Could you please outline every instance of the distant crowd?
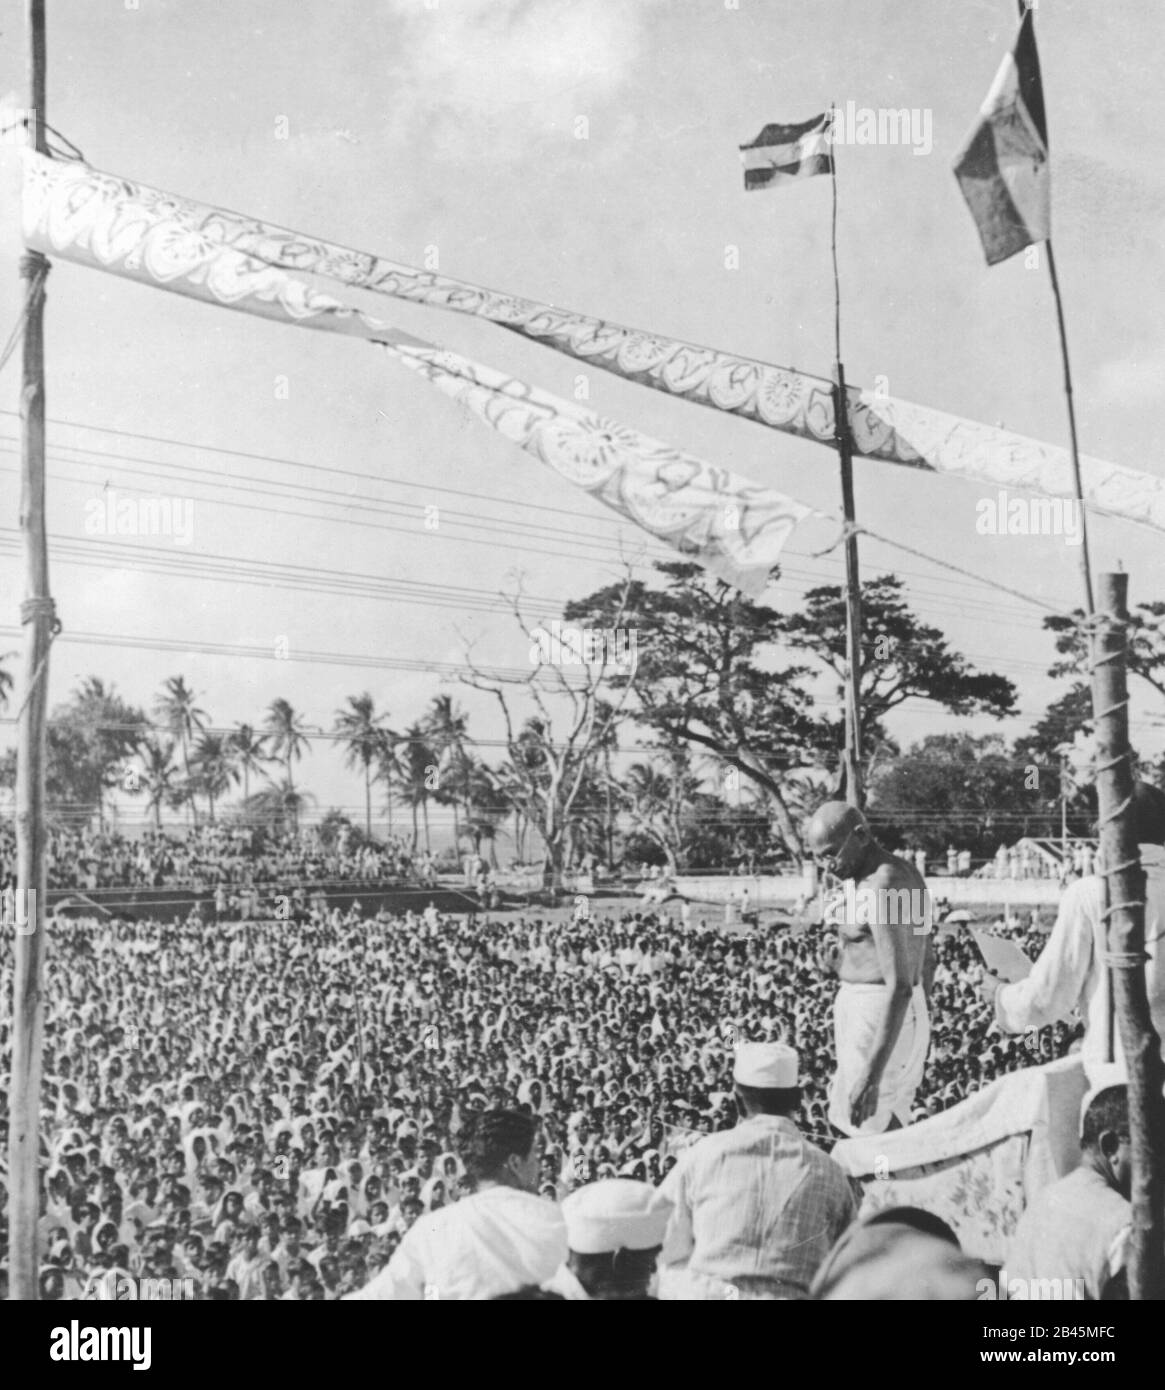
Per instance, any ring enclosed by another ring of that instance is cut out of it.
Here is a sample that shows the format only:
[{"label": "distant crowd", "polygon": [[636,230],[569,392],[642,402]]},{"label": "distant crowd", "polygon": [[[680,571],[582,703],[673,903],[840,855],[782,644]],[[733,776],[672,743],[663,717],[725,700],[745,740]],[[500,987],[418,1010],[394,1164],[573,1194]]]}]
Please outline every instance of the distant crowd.
[{"label": "distant crowd", "polygon": [[[277,831],[237,825],[212,824],[193,827],[180,834],[150,829],[132,838],[110,829],[51,827],[48,840],[47,871],[49,888],[95,892],[109,888],[185,888],[204,894],[218,887],[291,886],[340,881],[387,883],[437,879],[432,855],[411,853],[402,839],[370,844],[343,825],[327,838],[317,826],[299,831]],[[0,823],[0,864],[15,864],[15,832],[10,822]]]}]

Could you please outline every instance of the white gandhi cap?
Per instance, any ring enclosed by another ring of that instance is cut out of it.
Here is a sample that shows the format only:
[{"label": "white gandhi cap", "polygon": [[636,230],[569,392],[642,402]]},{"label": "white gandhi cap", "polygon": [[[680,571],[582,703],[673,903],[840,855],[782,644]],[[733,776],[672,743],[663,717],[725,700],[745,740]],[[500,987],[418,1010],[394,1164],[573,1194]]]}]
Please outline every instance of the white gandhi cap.
[{"label": "white gandhi cap", "polygon": [[661,1245],[672,1205],[650,1183],[624,1178],[611,1178],[585,1185],[565,1198],[561,1207],[566,1226],[569,1249],[579,1254],[612,1253],[620,1249],[645,1250]]},{"label": "white gandhi cap", "polygon": [[743,1086],[761,1089],[792,1089],[799,1085],[799,1056],[795,1049],[782,1042],[753,1042],[739,1044],[736,1048],[733,1074],[735,1082]]}]

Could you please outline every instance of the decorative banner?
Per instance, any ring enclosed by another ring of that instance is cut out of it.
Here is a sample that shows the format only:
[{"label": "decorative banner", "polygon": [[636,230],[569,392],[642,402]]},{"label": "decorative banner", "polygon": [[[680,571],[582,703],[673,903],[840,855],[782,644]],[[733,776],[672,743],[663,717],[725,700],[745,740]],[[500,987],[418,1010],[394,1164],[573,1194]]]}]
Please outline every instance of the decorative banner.
[{"label": "decorative banner", "polygon": [[[461,282],[102,174],[81,163],[55,160],[26,151],[26,239],[34,246],[112,269],[153,283],[167,276],[214,276],[213,297],[228,303],[233,272],[227,248],[248,257],[250,278],[257,277],[257,264],[319,276],[353,287],[485,319],[601,369],[686,400],[739,415],[776,430],[832,446],[834,438],[832,390],[829,380],[633,329]],[[865,457],[1028,490],[1050,497],[1075,495],[1070,457],[1066,449],[852,386],[846,393],[856,452]],[[1165,479],[1084,456],[1081,461],[1085,497],[1093,510],[1165,529]],[[295,318],[305,286],[280,291],[273,280],[247,307],[280,318]],[[152,229],[149,270],[130,258]],[[171,287],[206,299],[196,280]],[[289,302],[262,308],[263,295],[276,296],[289,293]],[[331,300],[331,314],[340,318],[355,312]],[[363,335],[362,328],[338,322],[326,326]]]},{"label": "decorative banner", "polygon": [[778,491],[752,484],[734,474],[494,370],[420,340],[314,289],[282,269],[239,249],[239,241],[224,236],[216,213],[195,226],[189,221],[191,204],[95,173],[83,164],[58,162],[33,154],[26,165],[24,228],[27,243],[50,254],[208,302],[286,322],[354,336],[375,343],[447,395],[458,400],[498,431],[616,512],[755,598],[763,591],[783,545],[799,521],[816,513]]}]

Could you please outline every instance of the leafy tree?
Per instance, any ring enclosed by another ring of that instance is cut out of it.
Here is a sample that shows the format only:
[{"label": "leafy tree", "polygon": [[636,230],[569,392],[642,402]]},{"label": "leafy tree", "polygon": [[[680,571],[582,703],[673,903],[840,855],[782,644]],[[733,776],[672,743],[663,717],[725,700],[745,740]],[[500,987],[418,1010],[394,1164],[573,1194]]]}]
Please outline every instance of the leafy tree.
[{"label": "leafy tree", "polygon": [[[1016,691],[1012,682],[1001,676],[975,672],[961,655],[951,650],[941,631],[918,620],[902,596],[903,580],[888,573],[861,584],[862,667],[860,689],[864,758],[877,742],[887,738],[883,722],[889,712],[911,698],[925,700],[958,715],[984,713],[1001,717],[1015,710]],[[846,675],[846,592],[839,586],[821,586],[805,593],[802,611],[786,616],[780,624],[781,634],[789,645],[818,660],[836,680],[833,692],[839,708],[837,716],[826,721],[826,736],[818,741],[818,750],[827,757],[844,745],[844,714]]]},{"label": "leafy tree", "polygon": [[[1127,668],[1129,675],[1141,679],[1160,695],[1165,696],[1165,601],[1152,601],[1137,604],[1130,612],[1127,630]],[[1044,628],[1056,634],[1056,650],[1064,659],[1050,667],[1049,674],[1054,677],[1075,676],[1089,680],[1089,649],[1087,621],[1083,610],[1078,609],[1069,615],[1049,615],[1044,618]]]},{"label": "leafy tree", "polygon": [[988,860],[1001,845],[1009,845],[1025,835],[1046,836],[1058,833],[1058,824],[1044,794],[998,735],[975,736],[966,732],[927,736],[898,759],[881,767],[871,782],[868,811],[880,835],[940,855],[950,846],[970,850],[973,858]]},{"label": "leafy tree", "polygon": [[100,678],[92,676],[85,679],[67,702],[53,711],[46,730],[46,796],[71,813],[87,817],[95,813],[104,825],[105,792],[124,784],[128,761],[149,729],[143,711],[123,701],[112,684],[107,687]]},{"label": "leafy tree", "polygon": [[796,665],[773,668],[784,621],[776,610],[754,602],[692,563],[669,561],[655,564],[664,587],[652,589],[639,580],[613,584],[566,606],[565,621],[607,630],[622,628],[636,635],[635,675],[614,669],[607,675],[609,685],[631,697],[626,709],[638,724],[652,731],[663,745],[687,744],[715,755],[720,762],[765,789],[785,843],[800,853],[800,839],[783,794],[783,781],[790,770],[812,764],[821,735],[820,721],[806,683],[810,668]]}]

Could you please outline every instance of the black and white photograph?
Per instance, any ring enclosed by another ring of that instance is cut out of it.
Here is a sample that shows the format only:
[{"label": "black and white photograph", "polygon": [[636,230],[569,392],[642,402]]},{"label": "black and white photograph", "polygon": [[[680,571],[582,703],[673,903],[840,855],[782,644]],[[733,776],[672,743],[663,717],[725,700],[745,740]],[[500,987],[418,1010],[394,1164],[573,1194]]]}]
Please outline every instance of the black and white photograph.
[{"label": "black and white photograph", "polygon": [[[805,1307],[804,1336],[888,1349],[888,1302],[931,1303],[911,1346],[985,1379],[991,1363],[1132,1367],[1150,1355],[1152,1326],[1131,1304],[1165,1300],[1165,473],[1157,416],[1165,386],[1165,173],[1152,132],[1165,128],[1165,10],[1145,0],[0,0],[0,1301],[63,1304],[8,1323],[29,1371],[78,1362],[179,1376],[216,1316],[175,1303],[344,1301],[318,1328],[377,1337],[389,1302],[864,1302],[856,1319]],[[229,1365],[301,1370],[292,1314],[237,1329]]]}]

